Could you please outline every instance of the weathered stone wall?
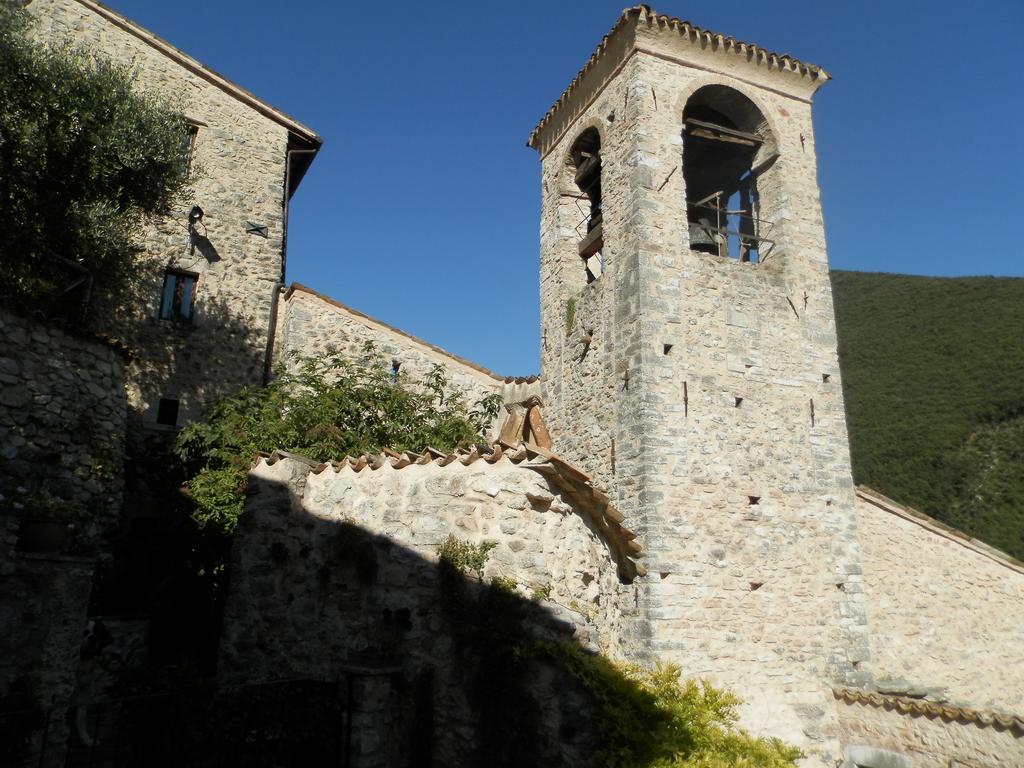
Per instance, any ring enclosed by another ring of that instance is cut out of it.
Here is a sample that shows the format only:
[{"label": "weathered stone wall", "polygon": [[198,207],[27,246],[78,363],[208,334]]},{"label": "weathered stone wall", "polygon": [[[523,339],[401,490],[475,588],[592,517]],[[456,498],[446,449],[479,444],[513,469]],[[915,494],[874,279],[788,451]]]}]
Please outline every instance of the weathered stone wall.
[{"label": "weathered stone wall", "polygon": [[123,378],[124,355],[104,343],[72,337],[61,331],[0,311],[0,402],[0,508],[19,516],[62,519],[75,527],[74,548],[81,552],[97,551],[103,534],[116,524],[122,502],[126,412]]},{"label": "weathered stone wall", "polygon": [[1024,711],[1024,568],[948,530],[927,518],[908,512],[871,494],[860,494],[857,505],[864,572],[863,585],[869,622],[872,663],[877,683],[882,689],[921,695],[966,706],[1017,715]]},{"label": "weathered stone wall", "polygon": [[[67,709],[72,703],[82,635],[85,626],[93,572],[93,563],[87,559],[42,555],[25,554],[11,557],[0,564],[0,677],[0,754],[13,765],[63,766],[64,742],[68,737]],[[40,753],[44,751],[44,738],[46,760],[40,762]],[[20,717],[10,712],[25,712]]]},{"label": "weathered stone wall", "polygon": [[[140,429],[168,431],[155,423],[161,397],[180,401],[179,425],[199,415],[207,402],[244,384],[258,384],[262,378],[272,293],[283,274],[283,206],[288,129],[213,84],[196,61],[186,67],[148,43],[153,37],[142,29],[138,35],[76,0],[32,0],[28,8],[38,18],[37,35],[47,40],[67,39],[133,68],[139,90],[169,97],[198,127],[194,148],[193,196],[164,218],[151,223],[140,237],[140,251],[133,255],[139,266],[139,279],[128,295],[109,295],[100,284],[98,301],[108,317],[108,333],[124,342],[133,353],[127,388],[133,434]],[[168,267],[198,274],[195,313],[191,323],[159,319],[164,273]],[[188,212],[198,204],[206,213],[192,237],[188,227]],[[267,227],[267,238],[245,232],[247,220]]]},{"label": "weathered stone wall", "polygon": [[505,379],[483,368],[356,311],[300,285],[292,285],[284,296],[279,309],[277,329],[274,342],[275,360],[289,364],[304,356],[312,356],[333,350],[353,359],[361,358],[366,344],[371,344],[389,370],[393,362],[399,364],[401,374],[415,380],[424,377],[435,364],[446,367],[451,384],[466,394],[470,403],[487,395],[500,394],[505,402],[522,401],[540,390],[533,380]]},{"label": "weathered stone wall", "polygon": [[979,768],[1002,768],[1024,765],[1024,735],[1019,730],[946,718],[907,714],[891,709],[860,703],[840,703],[839,718],[844,738],[844,758],[841,768]]},{"label": "weathered stone wall", "polygon": [[[396,470],[387,462],[379,469],[326,468],[316,474],[301,460],[260,461],[250,476],[250,495],[234,543],[230,589],[219,668],[226,682],[296,676],[332,679],[349,674],[367,687],[353,714],[365,727],[353,731],[358,765],[386,765],[412,736],[401,727],[422,729],[418,737],[433,744],[434,765],[463,765],[482,742],[494,737],[487,720],[504,704],[522,707],[509,716],[522,723],[546,707],[538,727],[538,749],[571,750],[586,729],[573,736],[565,719],[580,706],[571,695],[575,684],[542,667],[530,682],[540,694],[526,702],[508,698],[526,681],[504,681],[498,672],[482,673],[479,659],[489,652],[465,634],[480,628],[459,626],[460,598],[450,593],[438,564],[438,549],[450,534],[473,543],[495,542],[484,569],[485,583],[499,576],[513,581],[524,618],[510,642],[527,647],[528,638],[556,636],[619,656],[621,627],[636,605],[634,587],[619,583],[607,545],[580,513],[538,474],[504,458],[491,465],[487,461],[415,464]],[[480,593],[481,586],[470,576],[468,594]],[[566,725],[561,744],[557,728]]]},{"label": "weathered stone wall", "polygon": [[[542,137],[541,293],[545,414],[558,452],[613,490],[613,498],[647,548],[642,625],[632,646],[635,655],[668,658],[758,703],[743,708],[743,724],[755,732],[776,735],[801,745],[815,764],[832,764],[838,753],[837,726],[830,691],[831,682],[855,684],[866,680],[869,657],[860,581],[852,485],[815,164],[810,96],[815,87],[796,73],[771,71],[753,59],[703,46],[639,11],[636,26],[622,26],[560,108],[562,135],[550,128]],[[690,94],[709,83],[727,86],[749,97],[764,117],[780,155],[760,192],[774,218],[775,251],[759,265],[689,250],[682,155],[682,115]],[[605,275],[587,285],[576,247],[565,164],[572,141],[591,126],[601,134]],[[571,327],[566,328],[568,300],[576,300]]]}]

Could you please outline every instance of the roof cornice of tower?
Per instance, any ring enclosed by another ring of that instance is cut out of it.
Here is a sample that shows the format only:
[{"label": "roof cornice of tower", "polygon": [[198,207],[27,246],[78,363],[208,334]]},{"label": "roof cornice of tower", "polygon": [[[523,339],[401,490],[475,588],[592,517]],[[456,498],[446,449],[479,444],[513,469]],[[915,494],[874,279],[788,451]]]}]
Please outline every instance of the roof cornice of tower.
[{"label": "roof cornice of tower", "polygon": [[[806,101],[830,76],[824,69],[786,54],[775,53],[757,45],[701,28],[687,21],[658,13],[645,4],[624,9],[612,28],[602,39],[590,57],[565,90],[534,128],[527,141],[527,145],[544,153],[553,142],[542,140],[542,134],[546,133],[559,113],[577,101],[581,90],[592,91],[595,96],[635,52],[665,56],[660,51],[650,50],[645,44],[661,36],[671,36],[675,43],[692,46],[707,55],[720,58],[717,66],[709,66],[705,63],[677,62],[688,66],[731,74],[739,67],[758,73],[755,85]],[[778,83],[774,89],[770,82]]]}]

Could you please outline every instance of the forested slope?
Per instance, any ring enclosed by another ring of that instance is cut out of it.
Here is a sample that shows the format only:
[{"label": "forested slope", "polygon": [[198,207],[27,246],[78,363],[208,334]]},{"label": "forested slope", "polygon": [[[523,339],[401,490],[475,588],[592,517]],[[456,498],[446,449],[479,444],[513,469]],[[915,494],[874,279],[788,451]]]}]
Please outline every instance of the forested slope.
[{"label": "forested slope", "polygon": [[832,272],[840,355],[855,480],[966,532],[1024,560],[1024,278],[939,278],[836,271]]}]

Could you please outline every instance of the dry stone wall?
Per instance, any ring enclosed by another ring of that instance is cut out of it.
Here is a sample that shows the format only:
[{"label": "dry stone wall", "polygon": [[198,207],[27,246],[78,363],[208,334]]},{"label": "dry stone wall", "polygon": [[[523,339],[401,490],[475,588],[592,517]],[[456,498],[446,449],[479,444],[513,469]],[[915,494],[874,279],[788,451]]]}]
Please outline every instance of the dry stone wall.
[{"label": "dry stone wall", "polygon": [[[307,463],[292,459],[258,463],[250,476],[250,496],[234,542],[230,591],[219,667],[226,683],[295,676],[328,679],[349,676],[365,687],[361,700],[353,700],[354,718],[366,726],[353,731],[358,766],[401,764],[399,753],[413,739],[434,753],[434,765],[463,765],[496,737],[493,728],[501,706],[513,707],[505,716],[523,723],[536,716],[537,745],[539,764],[553,764],[551,754],[585,748],[583,727],[569,722],[581,708],[574,683],[543,664],[529,678],[532,690],[522,693],[523,681],[504,680],[475,635],[477,620],[460,625],[462,593],[453,594],[438,564],[439,547],[451,536],[476,544],[493,542],[482,574],[485,584],[501,578],[522,621],[509,629],[511,642],[526,648],[532,639],[562,639],[618,656],[622,622],[627,621],[637,598],[632,586],[619,583],[608,547],[580,514],[539,475],[504,458],[495,462],[411,465],[397,470],[390,467],[312,471]],[[486,591],[471,573],[458,579],[471,597]],[[507,720],[498,729],[509,734]]]},{"label": "dry stone wall", "polygon": [[919,695],[976,708],[1012,714],[1024,713],[1024,568],[944,531],[941,526],[868,495],[858,497],[857,510],[860,520],[863,585],[870,628],[871,655],[877,683],[882,689]]},{"label": "dry stone wall", "polygon": [[[832,765],[839,754],[838,730],[830,684],[861,684],[870,678],[852,483],[816,173],[809,85],[797,74],[768,73],[751,60],[702,48],[674,30],[651,22],[642,9],[634,29],[627,23],[602,50],[606,62],[594,66],[560,107],[565,133],[544,132],[538,144],[542,151],[541,291],[545,414],[558,451],[612,490],[615,503],[644,542],[648,575],[643,582],[642,617],[630,643],[636,657],[657,656],[679,662],[688,674],[702,674],[748,698],[741,722],[756,733],[776,735],[801,745],[815,765]],[[704,85],[722,85],[746,95],[762,113],[780,154],[761,192],[774,219],[775,250],[758,265],[689,250],[681,115],[691,94]],[[571,143],[588,127],[600,132],[605,273],[587,285],[566,200],[579,193],[567,183],[566,164]]]},{"label": "dry stone wall", "polygon": [[68,710],[73,698],[82,636],[85,625],[94,565],[88,559],[43,555],[25,554],[11,557],[0,565],[0,645],[0,749],[5,764],[63,766],[64,746],[68,736]]},{"label": "dry stone wall", "polygon": [[[85,4],[70,0],[32,0],[28,7],[37,19],[36,35],[57,42],[66,39],[124,64],[134,70],[139,90],[168,97],[197,125],[193,159],[193,195],[165,218],[151,222],[139,238],[139,278],[129,295],[108,295],[98,285],[100,306],[107,314],[107,331],[134,352],[128,371],[128,396],[133,432],[174,428],[156,424],[160,398],[179,400],[178,425],[198,416],[206,404],[243,384],[258,384],[262,378],[272,294],[283,275],[283,214],[286,153],[290,133],[284,126],[247,106],[208,79],[170,57]],[[181,270],[197,275],[194,317],[190,323],[159,318],[165,269]],[[188,212],[198,204],[205,214],[192,235],[188,228]],[[246,233],[248,221],[267,227],[267,237]]]},{"label": "dry stone wall", "polygon": [[75,528],[73,547],[82,553],[100,550],[103,537],[116,524],[122,502],[126,412],[123,378],[124,354],[104,343],[73,337],[63,332],[0,310],[0,335],[4,340],[0,357],[0,508],[19,517],[55,518]]}]

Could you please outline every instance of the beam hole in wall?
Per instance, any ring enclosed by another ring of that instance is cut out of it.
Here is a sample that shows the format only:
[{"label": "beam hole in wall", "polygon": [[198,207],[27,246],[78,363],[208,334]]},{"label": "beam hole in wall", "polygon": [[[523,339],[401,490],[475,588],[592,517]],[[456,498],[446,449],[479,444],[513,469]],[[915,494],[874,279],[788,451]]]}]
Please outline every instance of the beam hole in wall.
[{"label": "beam hole in wall", "polygon": [[668,355],[670,354],[672,350],[674,345],[666,343],[667,344],[663,344],[663,353],[664,355]]},{"label": "beam hole in wall", "polygon": [[158,406],[156,420],[157,424],[165,426],[177,426],[180,404],[180,400],[173,398],[160,398]]},{"label": "beam hole in wall", "polygon": [[753,581],[749,583],[749,587],[750,591],[756,591],[761,588],[764,584],[764,582]]},{"label": "beam hole in wall", "polygon": [[822,382],[828,384],[826,383],[830,383],[831,379],[831,375],[827,373],[823,373],[822,376]]},{"label": "beam hole in wall", "polygon": [[761,498],[762,497],[758,496],[751,495],[747,497],[749,506],[754,506],[759,505]]},{"label": "beam hole in wall", "polygon": [[737,397],[734,397],[734,407],[738,408],[742,405],[744,398],[739,396],[735,396]]}]

